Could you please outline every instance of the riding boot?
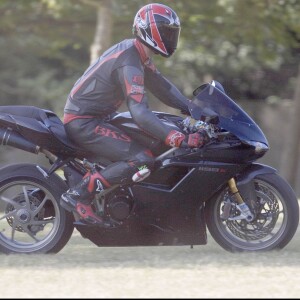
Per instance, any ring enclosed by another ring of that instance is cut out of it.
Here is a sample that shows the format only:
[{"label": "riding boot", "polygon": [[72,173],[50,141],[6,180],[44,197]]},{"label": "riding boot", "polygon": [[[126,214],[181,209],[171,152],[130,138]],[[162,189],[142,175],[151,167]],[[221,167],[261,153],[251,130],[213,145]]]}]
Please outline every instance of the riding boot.
[{"label": "riding boot", "polygon": [[110,224],[105,222],[102,217],[96,215],[92,207],[92,201],[96,193],[101,192],[104,188],[102,182],[106,182],[106,186],[109,186],[103,177],[96,171],[92,171],[87,173],[84,177],[82,181],[75,186],[71,188],[66,192],[62,194],[60,202],[61,206],[67,210],[71,212],[76,212],[80,217],[82,219],[88,223],[99,225],[105,227],[110,227]]}]

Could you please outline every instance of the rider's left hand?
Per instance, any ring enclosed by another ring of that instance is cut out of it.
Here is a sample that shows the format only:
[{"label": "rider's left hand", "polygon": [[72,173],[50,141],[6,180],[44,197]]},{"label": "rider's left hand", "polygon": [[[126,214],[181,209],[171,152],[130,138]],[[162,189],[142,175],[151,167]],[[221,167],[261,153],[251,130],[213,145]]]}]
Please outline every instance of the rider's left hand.
[{"label": "rider's left hand", "polygon": [[199,130],[198,132],[190,134],[187,137],[187,143],[189,147],[194,148],[199,148],[203,146],[207,143],[208,143],[210,139],[206,131],[204,130]]}]

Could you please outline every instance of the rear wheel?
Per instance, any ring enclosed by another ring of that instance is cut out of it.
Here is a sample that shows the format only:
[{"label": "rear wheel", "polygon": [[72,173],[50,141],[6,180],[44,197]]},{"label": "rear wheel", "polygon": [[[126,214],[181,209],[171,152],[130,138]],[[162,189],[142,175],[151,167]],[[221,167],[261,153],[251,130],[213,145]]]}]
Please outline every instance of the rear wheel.
[{"label": "rear wheel", "polygon": [[53,174],[49,178],[45,178],[36,165],[22,164],[5,167],[0,170],[0,251],[6,253],[57,253],[64,247],[71,237],[74,228],[73,223],[73,216],[60,207],[59,203],[60,195],[66,190],[67,186],[57,175]]},{"label": "rear wheel", "polygon": [[[254,209],[254,218],[251,222],[244,219],[239,219],[240,213],[227,188],[219,194],[217,198],[206,203],[206,218],[208,228],[212,236],[218,244],[228,251],[263,251],[283,248],[288,244],[294,235],[297,229],[299,220],[299,205],[296,197],[293,191],[287,182],[277,174],[263,174],[258,176],[254,179],[256,194]],[[230,207],[230,216],[224,219],[222,217],[225,207]]]}]

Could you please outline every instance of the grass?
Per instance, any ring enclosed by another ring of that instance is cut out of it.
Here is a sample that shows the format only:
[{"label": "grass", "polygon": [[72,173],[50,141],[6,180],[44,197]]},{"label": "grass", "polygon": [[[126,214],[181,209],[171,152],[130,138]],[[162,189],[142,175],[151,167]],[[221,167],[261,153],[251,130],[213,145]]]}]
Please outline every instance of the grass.
[{"label": "grass", "polygon": [[239,253],[233,254],[225,251],[209,237],[208,244],[204,246],[196,246],[192,249],[186,246],[135,247],[101,248],[82,238],[76,230],[70,241],[61,252],[55,255],[0,255],[1,263],[0,270],[1,274],[0,289],[2,298],[152,298],[296,298],[300,298],[300,231],[298,230],[292,241],[285,248],[280,251],[261,253]]}]

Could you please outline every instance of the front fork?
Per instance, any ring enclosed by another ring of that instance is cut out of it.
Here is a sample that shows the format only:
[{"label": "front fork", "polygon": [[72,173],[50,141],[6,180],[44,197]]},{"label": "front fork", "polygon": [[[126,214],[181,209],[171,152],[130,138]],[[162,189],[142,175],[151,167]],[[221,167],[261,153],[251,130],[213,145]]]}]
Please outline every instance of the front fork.
[{"label": "front fork", "polygon": [[250,210],[248,206],[244,201],[240,194],[238,189],[237,188],[236,182],[234,178],[230,178],[232,179],[229,179],[228,184],[229,188],[234,199],[237,204],[236,207],[240,212],[240,216],[230,217],[230,213],[232,205],[231,201],[226,202],[224,206],[224,210],[222,216],[223,219],[234,220],[238,220],[245,219],[249,222],[251,222],[254,218],[254,216]]}]

